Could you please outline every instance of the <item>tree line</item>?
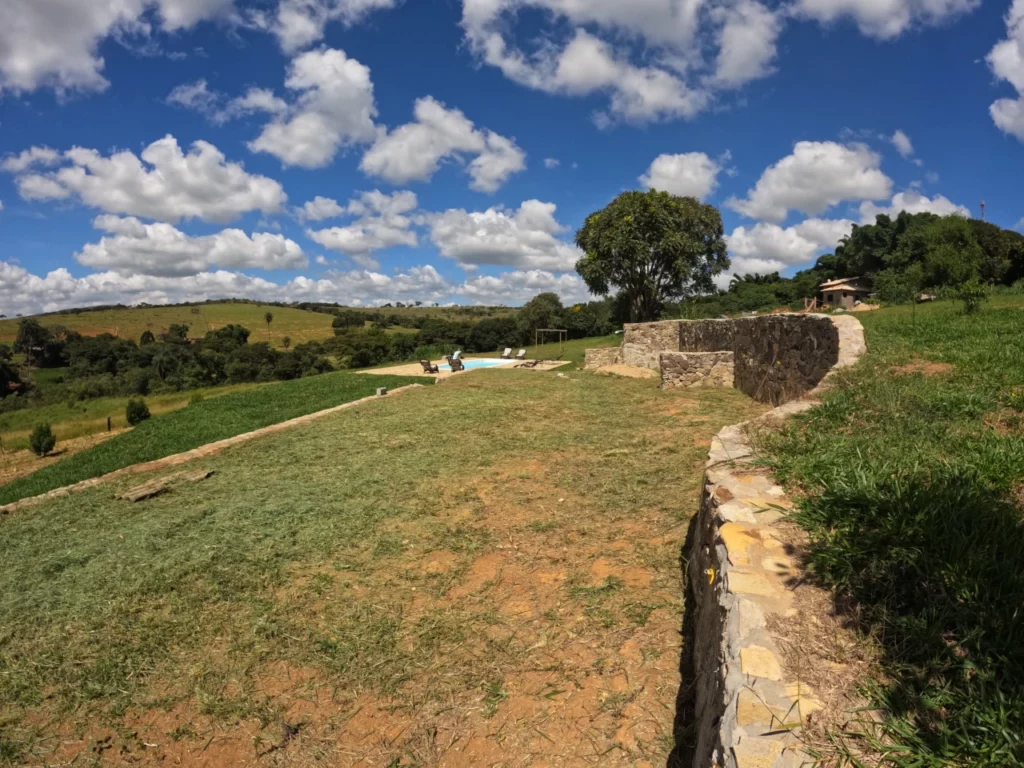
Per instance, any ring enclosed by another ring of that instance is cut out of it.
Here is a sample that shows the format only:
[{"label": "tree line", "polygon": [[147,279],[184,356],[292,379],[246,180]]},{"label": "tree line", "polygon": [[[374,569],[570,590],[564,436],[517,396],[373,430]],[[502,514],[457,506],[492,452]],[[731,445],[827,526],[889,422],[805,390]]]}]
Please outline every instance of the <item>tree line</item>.
[{"label": "tree line", "polygon": [[880,213],[872,224],[855,225],[833,252],[819,257],[814,266],[787,278],[777,274],[734,276],[725,290],[716,287],[714,278],[730,268],[720,211],[695,199],[653,190],[624,192],[605,208],[588,216],[575,241],[585,254],[575,267],[593,294],[616,295],[634,323],[666,317],[703,317],[784,307],[803,309],[805,299],[816,297],[822,281],[858,276],[871,280],[879,300],[899,304],[917,299],[921,292],[959,297],[972,305],[990,289],[1004,285],[1024,292],[1024,235],[983,221],[959,216],[900,212],[895,218]]}]

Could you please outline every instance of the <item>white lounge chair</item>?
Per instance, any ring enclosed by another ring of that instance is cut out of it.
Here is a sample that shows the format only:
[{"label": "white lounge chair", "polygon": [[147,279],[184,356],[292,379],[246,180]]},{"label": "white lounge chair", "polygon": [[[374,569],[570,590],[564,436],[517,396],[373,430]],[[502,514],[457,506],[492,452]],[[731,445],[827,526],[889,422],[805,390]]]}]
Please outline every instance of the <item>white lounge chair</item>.
[{"label": "white lounge chair", "polygon": [[526,349],[520,349],[514,359],[518,361],[523,361],[526,357]]},{"label": "white lounge chair", "polygon": [[462,354],[461,350],[457,350],[451,357],[457,360],[461,359]]},{"label": "white lounge chair", "polygon": [[512,355],[512,348],[505,348],[505,349],[499,358],[504,359],[510,359]]}]

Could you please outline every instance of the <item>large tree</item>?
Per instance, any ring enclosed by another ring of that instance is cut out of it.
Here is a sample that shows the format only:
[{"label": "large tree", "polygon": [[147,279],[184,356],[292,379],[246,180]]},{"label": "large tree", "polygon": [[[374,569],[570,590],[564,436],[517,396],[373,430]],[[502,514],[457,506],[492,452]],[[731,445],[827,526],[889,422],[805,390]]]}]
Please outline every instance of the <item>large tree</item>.
[{"label": "large tree", "polygon": [[621,194],[604,209],[590,215],[576,235],[576,244],[587,254],[576,263],[576,268],[592,293],[606,296],[613,287],[624,293],[629,301],[631,322],[656,320],[664,303],[694,293],[711,292],[714,288],[713,277],[729,267],[721,215],[715,207],[701,203],[694,197],[677,197],[665,192],[652,190],[647,192],[632,191]]}]

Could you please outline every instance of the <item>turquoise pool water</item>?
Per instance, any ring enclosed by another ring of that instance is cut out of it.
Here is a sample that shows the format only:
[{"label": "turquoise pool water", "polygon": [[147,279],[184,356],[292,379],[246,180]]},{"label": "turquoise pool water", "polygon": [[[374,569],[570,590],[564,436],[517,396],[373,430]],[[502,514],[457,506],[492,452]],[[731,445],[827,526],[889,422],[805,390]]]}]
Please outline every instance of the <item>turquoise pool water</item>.
[{"label": "turquoise pool water", "polygon": [[[487,368],[511,364],[513,360],[494,358],[478,358],[476,359],[463,360],[463,364],[467,370],[482,368]],[[451,367],[447,364],[443,364],[439,366],[440,370],[446,370],[450,371]]]}]

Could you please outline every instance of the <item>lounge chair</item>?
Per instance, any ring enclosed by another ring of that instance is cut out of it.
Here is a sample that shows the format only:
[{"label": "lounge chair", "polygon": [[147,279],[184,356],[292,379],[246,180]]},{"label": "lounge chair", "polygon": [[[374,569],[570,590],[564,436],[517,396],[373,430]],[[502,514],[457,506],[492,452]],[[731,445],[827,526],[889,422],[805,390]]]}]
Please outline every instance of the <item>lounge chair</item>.
[{"label": "lounge chair", "polygon": [[462,358],[462,354],[461,350],[457,350],[451,357],[452,359],[461,360]]},{"label": "lounge chair", "polygon": [[520,361],[524,360],[526,356],[526,349],[520,349],[515,358],[515,360]]},{"label": "lounge chair", "polygon": [[439,373],[439,369],[437,365],[433,364],[428,360],[420,360],[420,364],[421,364],[425,373],[429,373],[434,374]]},{"label": "lounge chair", "polygon": [[448,356],[447,359],[452,372],[463,371],[465,367],[457,351],[456,355]]},{"label": "lounge chair", "polygon": [[534,368],[543,363],[549,363],[558,362],[562,359],[562,354],[554,358],[545,358],[524,362],[514,367],[523,368]]},{"label": "lounge chair", "polygon": [[506,348],[500,356],[501,359],[510,359],[512,355],[512,348]]}]

